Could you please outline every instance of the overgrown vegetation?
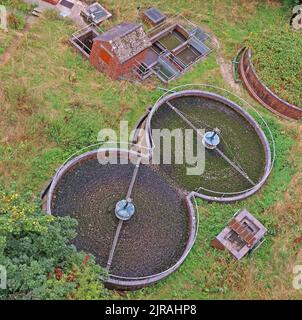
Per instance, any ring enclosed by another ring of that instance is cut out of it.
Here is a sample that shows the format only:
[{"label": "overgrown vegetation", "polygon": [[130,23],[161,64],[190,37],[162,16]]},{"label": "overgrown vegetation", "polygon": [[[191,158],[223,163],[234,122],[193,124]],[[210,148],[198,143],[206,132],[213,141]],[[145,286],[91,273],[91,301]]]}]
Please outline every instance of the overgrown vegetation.
[{"label": "overgrown vegetation", "polygon": [[302,92],[301,88],[302,78],[302,61],[301,57],[302,39],[302,34],[298,32],[294,32],[288,24],[288,20],[284,19],[276,25],[272,26],[260,33],[253,33],[249,39],[248,43],[253,48],[253,60],[256,70],[262,81],[278,95],[287,101],[298,106],[302,107]]},{"label": "overgrown vegetation", "polygon": [[102,299],[107,294],[99,279],[101,268],[95,264],[94,258],[83,253],[78,253],[72,245],[68,244],[75,236],[76,221],[70,218],[56,218],[41,212],[41,204],[32,200],[27,194],[22,196],[15,192],[7,192],[1,189],[0,194],[0,265],[6,266],[7,274],[7,290],[0,290],[0,299]]},{"label": "overgrown vegetation", "polygon": [[[55,14],[49,12],[33,26],[26,39],[11,60],[0,72],[0,179],[8,189],[13,181],[17,186],[17,191],[26,190],[37,194],[59,165],[74,152],[96,141],[98,131],[106,126],[118,130],[119,120],[128,120],[130,129],[148,106],[152,105],[162,92],[156,89],[156,84],[143,85],[126,82],[114,82],[94,69],[68,45],[68,38],[77,28],[67,20],[58,18]],[[164,281],[154,286],[129,295],[133,298],[197,298],[301,298],[301,292],[291,289],[292,269],[300,245],[293,247],[293,243],[301,234],[301,197],[299,193],[302,184],[301,133],[297,124],[290,124],[278,120],[267,111],[256,105],[270,125],[276,138],[277,161],[268,183],[261,192],[246,201],[230,205],[222,205],[199,202],[200,216],[200,228],[197,241],[189,257],[178,271]],[[16,281],[11,292],[6,292],[4,297],[15,298],[85,298],[91,292],[91,297],[96,298],[99,291],[103,294],[103,290],[95,280],[99,270],[91,258],[87,272],[77,276],[75,282],[67,281],[75,266],[80,271],[86,255],[77,253],[66,243],[74,234],[74,222],[69,219],[52,219],[42,214],[36,204],[32,204],[29,198],[19,198],[11,203],[18,209],[1,209],[0,226],[5,226],[2,237],[7,239],[1,247],[0,258],[11,266],[11,272],[17,272],[16,265],[25,265],[24,272],[15,274]],[[214,1],[140,1],[142,7],[153,5],[172,15],[182,11],[188,18],[212,31],[220,42],[219,54],[229,61],[233,58],[237,49],[250,35],[260,43],[262,35],[277,30],[283,22],[289,21],[292,3],[282,5],[279,1],[238,0]],[[210,243],[236,211],[245,206],[262,221],[269,230],[267,240],[257,252],[238,263],[226,252],[219,252],[210,247]],[[175,82],[171,83],[169,87],[187,83],[210,83],[230,90],[230,85],[222,79],[215,53]],[[135,21],[137,17],[137,2],[128,0],[114,1],[101,1],[104,6],[113,12],[113,19],[104,23],[105,27],[124,21]],[[28,245],[30,240],[45,253],[45,263],[37,266],[38,253]],[[5,208],[12,192],[1,196],[1,208]],[[23,247],[27,255],[16,262],[14,259]],[[63,251],[57,247],[56,238],[68,253],[63,260]],[[14,236],[20,243],[12,251]],[[16,219],[25,207],[26,217]],[[34,284],[29,272],[37,273]],[[244,99],[250,99],[242,89],[240,93]],[[44,237],[53,244],[48,249]],[[42,229],[36,230],[35,220]],[[7,228],[13,224],[14,230]]]},{"label": "overgrown vegetation", "polygon": [[1,5],[3,5],[8,8],[8,9],[25,13],[29,13],[33,6],[28,4],[21,0],[1,0]]}]

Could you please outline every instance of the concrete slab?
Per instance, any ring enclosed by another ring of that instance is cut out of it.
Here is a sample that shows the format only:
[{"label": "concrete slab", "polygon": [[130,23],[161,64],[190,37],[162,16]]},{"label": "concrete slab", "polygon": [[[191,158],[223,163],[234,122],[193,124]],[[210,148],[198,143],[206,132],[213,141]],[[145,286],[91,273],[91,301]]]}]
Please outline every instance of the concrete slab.
[{"label": "concrete slab", "polygon": [[81,1],[77,0],[69,0],[69,2],[71,2],[75,5],[70,9],[60,4],[60,1],[57,5],[53,5],[44,1],[40,0],[24,0],[25,3],[37,5],[38,10],[42,11],[42,12],[48,9],[53,9],[57,11],[61,16],[70,18],[74,23],[80,27],[82,27],[86,26],[86,24],[82,17],[80,16],[80,12],[88,6]]}]

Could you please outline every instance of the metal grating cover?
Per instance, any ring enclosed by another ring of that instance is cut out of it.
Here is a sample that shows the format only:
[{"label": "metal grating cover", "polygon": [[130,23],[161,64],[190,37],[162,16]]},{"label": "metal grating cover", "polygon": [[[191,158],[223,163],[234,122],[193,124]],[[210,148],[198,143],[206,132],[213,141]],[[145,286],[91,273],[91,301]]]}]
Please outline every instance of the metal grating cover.
[{"label": "metal grating cover", "polygon": [[88,10],[89,14],[93,15],[95,20],[97,20],[101,18],[106,17],[108,14],[106,10],[104,8],[97,4],[95,4],[88,8]]},{"label": "metal grating cover", "polygon": [[69,9],[72,9],[74,5],[75,4],[71,2],[66,0],[62,0],[60,3],[60,5],[61,5]]},{"label": "metal grating cover", "polygon": [[209,47],[208,47],[203,43],[199,41],[192,38],[192,39],[189,40],[190,45],[195,48],[198,52],[200,52],[201,55],[204,56],[206,55],[211,51]]},{"label": "metal grating cover", "polygon": [[158,24],[165,20],[166,19],[166,15],[165,15],[157,9],[153,7],[148,9],[144,12],[144,15],[154,24]]},{"label": "metal grating cover", "polygon": [[81,12],[81,15],[87,20],[96,24],[98,24],[112,16],[113,15],[102,6],[99,3],[95,2],[87,7],[86,9]]},{"label": "metal grating cover", "polygon": [[254,249],[262,243],[264,237],[268,230],[250,213],[245,209],[243,209],[234,216],[234,217],[223,230],[214,240],[212,243],[213,246],[219,249],[223,249],[224,248],[231,252],[231,253],[238,261],[242,258],[249,252]]},{"label": "metal grating cover", "polygon": [[198,28],[197,28],[193,30],[192,35],[196,37],[199,40],[203,42],[209,38],[208,34],[203,31],[202,29]]}]

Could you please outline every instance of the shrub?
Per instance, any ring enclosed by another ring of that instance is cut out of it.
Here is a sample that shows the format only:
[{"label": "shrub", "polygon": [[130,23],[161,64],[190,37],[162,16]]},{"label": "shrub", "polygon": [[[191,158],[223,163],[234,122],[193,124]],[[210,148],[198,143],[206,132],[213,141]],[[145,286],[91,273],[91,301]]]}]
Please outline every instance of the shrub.
[{"label": "shrub", "polygon": [[257,72],[263,82],[279,96],[289,102],[298,106],[302,106],[302,93],[301,89],[302,71],[302,61],[301,57],[302,37],[300,33],[294,32],[290,26],[281,22],[277,29],[275,26],[263,31],[260,33],[252,33],[246,43],[253,49],[253,60]]},{"label": "shrub", "polygon": [[18,12],[11,12],[8,16],[8,24],[10,28],[17,30],[21,30],[25,27],[26,23],[26,21],[23,14]]},{"label": "shrub", "polygon": [[6,266],[7,274],[7,289],[0,291],[0,299],[101,299],[105,295],[106,291],[99,279],[102,270],[95,262],[94,258],[82,252],[78,253],[74,247],[68,242],[76,236],[75,230],[76,221],[68,217],[64,218],[59,218],[44,214],[39,203],[30,199],[29,195],[21,196],[14,192],[7,192],[0,188],[0,265]]}]

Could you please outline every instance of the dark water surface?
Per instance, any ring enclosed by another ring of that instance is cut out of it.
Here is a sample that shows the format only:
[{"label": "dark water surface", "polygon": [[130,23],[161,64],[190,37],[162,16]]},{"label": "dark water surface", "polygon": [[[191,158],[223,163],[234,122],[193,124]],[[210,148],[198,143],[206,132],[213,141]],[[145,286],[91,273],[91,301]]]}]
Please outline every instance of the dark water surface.
[{"label": "dark water surface", "polygon": [[[184,116],[199,129],[205,129],[208,131],[216,127],[220,129],[221,142],[219,148],[233,161],[241,166],[241,167],[256,184],[261,179],[264,173],[265,163],[265,151],[262,143],[256,132],[246,119],[235,111],[222,103],[200,97],[181,97],[170,101],[172,105],[182,112]],[[162,172],[169,176],[178,186],[191,191],[198,189],[200,186],[210,190],[226,192],[239,192],[252,187],[252,185],[223,159],[217,155],[214,151],[206,149],[205,154],[205,170],[201,175],[189,176],[186,172],[187,164],[179,165],[174,163],[172,165],[161,165]],[[166,128],[172,130],[178,128],[183,130],[191,128],[167,105],[163,104],[155,113],[152,119],[151,124],[152,129],[161,129]],[[175,159],[175,155],[177,148],[173,142],[172,161]],[[194,144],[195,152],[197,147],[196,135],[194,132]],[[163,143],[162,145],[157,147],[163,148]],[[201,193],[211,194],[203,191]]]},{"label": "dark water surface", "polygon": [[[114,256],[110,272],[117,275],[130,276],[145,276],[161,272],[175,264],[179,259],[184,251],[187,242],[189,225],[188,214],[182,200],[184,195],[178,192],[166,183],[164,179],[149,167],[141,164],[132,194],[132,198],[136,210],[134,216],[128,221],[124,222]],[[95,158],[83,162],[65,175],[56,188],[55,196],[53,199],[52,214],[62,216],[70,215],[78,220],[78,235],[73,242],[77,248],[92,253],[100,264],[105,268],[118,222],[114,212],[115,205],[118,200],[125,198],[130,183],[134,168],[133,164],[123,165],[100,165]]]}]

